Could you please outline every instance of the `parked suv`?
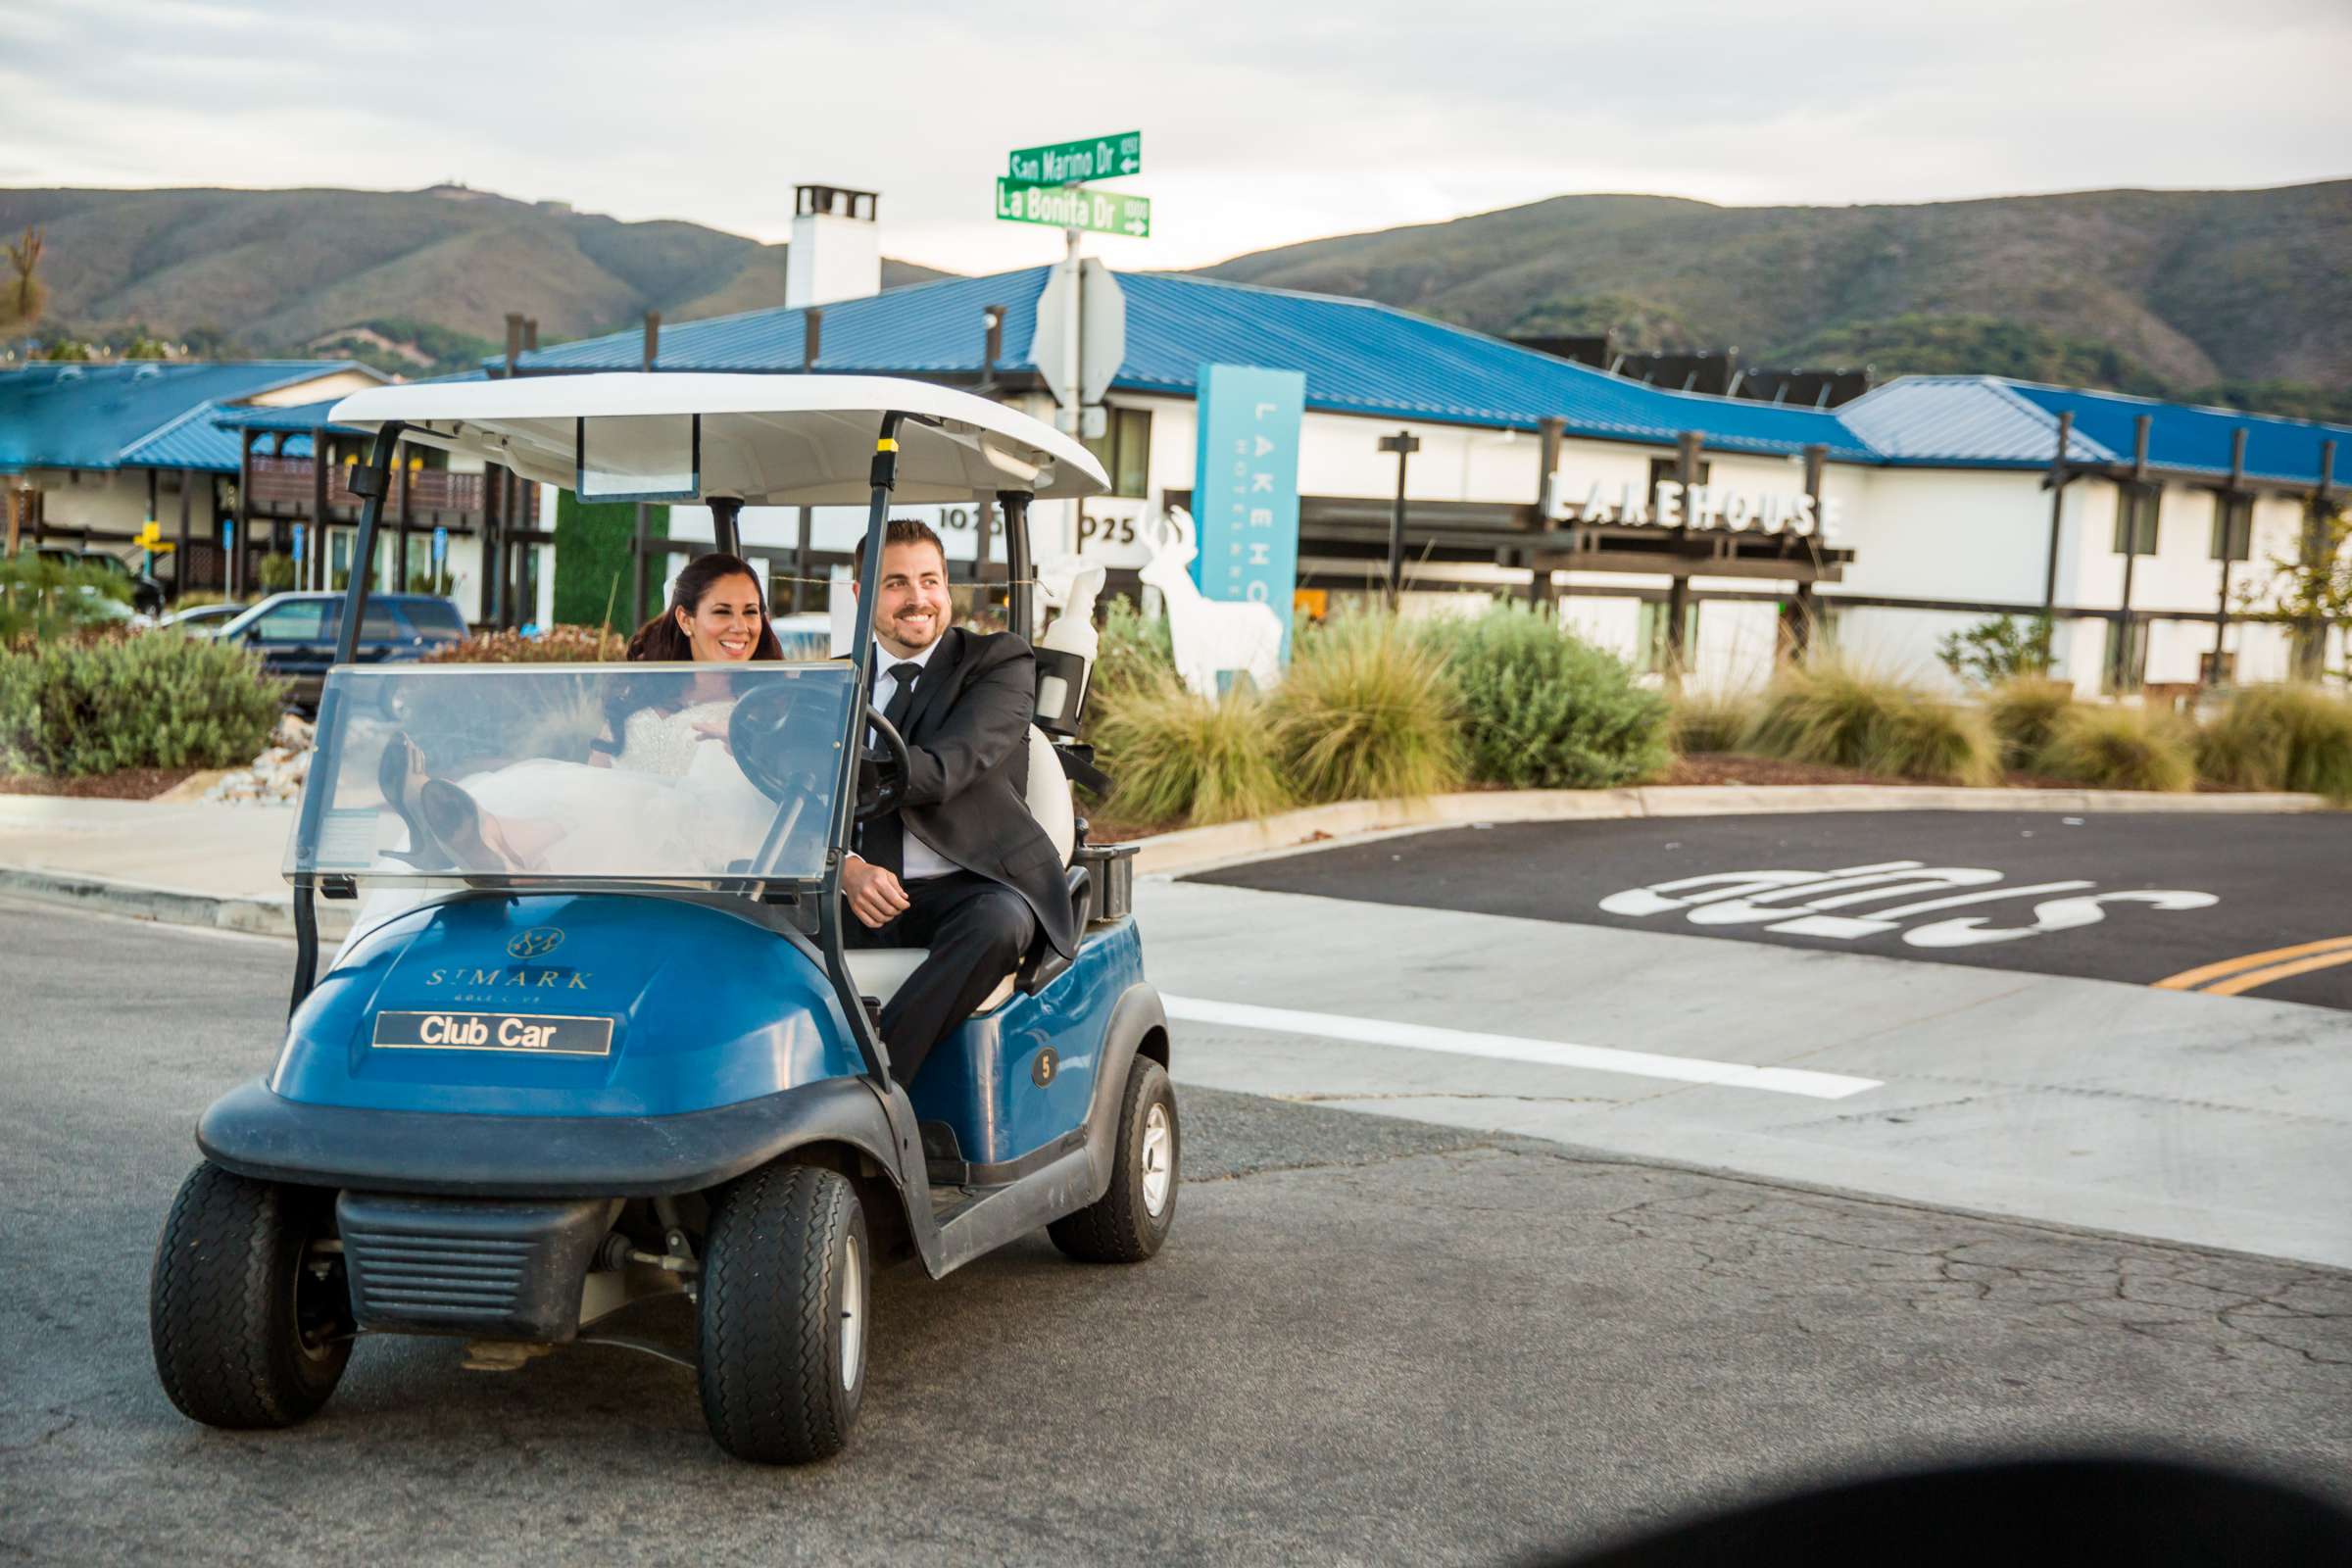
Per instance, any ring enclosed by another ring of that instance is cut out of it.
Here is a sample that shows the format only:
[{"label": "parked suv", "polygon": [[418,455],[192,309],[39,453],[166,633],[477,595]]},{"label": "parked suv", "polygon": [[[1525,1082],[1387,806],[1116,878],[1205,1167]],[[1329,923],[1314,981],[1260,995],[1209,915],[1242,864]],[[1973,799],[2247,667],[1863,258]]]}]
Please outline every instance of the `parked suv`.
[{"label": "parked suv", "polygon": [[[287,592],[270,595],[213,633],[216,640],[249,645],[259,652],[269,672],[292,679],[288,703],[306,715],[315,714],[325,671],[332,663],[344,596],[337,592]],[[370,594],[354,659],[359,662],[413,662],[468,634],[459,609],[447,599],[417,594]]]},{"label": "parked suv", "polygon": [[130,612],[153,615],[160,612],[166,601],[166,590],[156,578],[134,569],[120,558],[105,551],[90,549],[76,551],[58,546],[38,546],[36,553],[43,560],[64,567],[96,566],[125,580],[130,592]]}]

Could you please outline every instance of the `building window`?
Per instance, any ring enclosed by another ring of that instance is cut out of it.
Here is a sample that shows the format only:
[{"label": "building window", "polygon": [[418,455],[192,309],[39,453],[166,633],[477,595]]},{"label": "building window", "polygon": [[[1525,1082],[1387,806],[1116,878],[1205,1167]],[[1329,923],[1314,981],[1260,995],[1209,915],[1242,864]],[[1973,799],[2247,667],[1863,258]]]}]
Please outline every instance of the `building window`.
[{"label": "building window", "polygon": [[2148,622],[2133,616],[2129,625],[2129,648],[2122,661],[2122,679],[2118,681],[2119,650],[2127,634],[2126,627],[2111,619],[2106,622],[2102,655],[2102,689],[2111,692],[2137,690],[2145,683]]},{"label": "building window", "polygon": [[[1672,662],[1668,641],[1668,632],[1671,622],[1666,602],[1645,600],[1639,603],[1636,635],[1637,654],[1636,664],[1640,673],[1667,672]],[[1698,645],[1699,604],[1692,602],[1686,605],[1681,663],[1687,671],[1695,664]]]},{"label": "building window", "polygon": [[2162,491],[2158,486],[2121,485],[2119,489],[2112,550],[2119,555],[2126,553],[2129,540],[2131,554],[2153,557],[2158,551],[2158,524]]},{"label": "building window", "polygon": [[1111,482],[1111,495],[1140,499],[1148,494],[1149,465],[1152,417],[1150,410],[1105,408],[1106,424],[1104,436],[1085,441],[1086,448],[1101,462]]},{"label": "building window", "polygon": [[2253,504],[2252,496],[2216,496],[2213,526],[2209,543],[2209,558],[2216,561],[2244,562],[2250,560],[2250,549]]}]

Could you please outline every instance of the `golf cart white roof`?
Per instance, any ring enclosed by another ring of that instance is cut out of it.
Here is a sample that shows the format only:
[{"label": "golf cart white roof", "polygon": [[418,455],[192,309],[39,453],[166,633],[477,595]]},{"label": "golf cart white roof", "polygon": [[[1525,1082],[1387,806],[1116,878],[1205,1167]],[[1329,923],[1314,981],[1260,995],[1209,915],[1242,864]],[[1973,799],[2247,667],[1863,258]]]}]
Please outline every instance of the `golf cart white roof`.
[{"label": "golf cart white roof", "polygon": [[[884,412],[902,412],[894,500],[908,503],[971,502],[1017,490],[1045,499],[1096,496],[1110,488],[1103,469],[1079,442],[1027,415],[969,393],[909,379],[858,375],[611,372],[373,387],[342,399],[328,416],[334,422],[373,429],[392,420],[405,424],[404,439],[479,456],[535,480],[573,488],[583,421],[701,419],[699,499],[733,496],[750,505],[863,504],[870,496],[869,468]],[[611,425],[615,441],[644,426]]]}]

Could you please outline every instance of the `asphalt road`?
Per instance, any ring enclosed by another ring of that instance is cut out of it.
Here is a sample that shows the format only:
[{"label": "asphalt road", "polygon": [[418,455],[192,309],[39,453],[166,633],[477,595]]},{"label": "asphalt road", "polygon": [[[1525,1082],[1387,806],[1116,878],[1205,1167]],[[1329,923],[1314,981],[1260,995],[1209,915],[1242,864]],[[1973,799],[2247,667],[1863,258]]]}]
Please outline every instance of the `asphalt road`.
[{"label": "asphalt road", "polygon": [[[2352,1009],[2352,817],[2331,813],[2294,815],[2142,813],[1884,812],[1509,824],[1388,837],[1205,873],[1194,881],[1374,903],[1782,944],[1800,948],[2088,977]],[[1735,880],[1735,873],[1778,871],[1819,877],[1814,882]]]},{"label": "asphalt road", "polygon": [[510,1374],[466,1373],[456,1342],[367,1342],[323,1415],[287,1434],[222,1435],[185,1423],[158,1391],[146,1346],[145,1285],[157,1225],[192,1157],[191,1117],[217,1090],[268,1063],[280,1022],[287,946],[0,906],[1,1245],[16,1268],[0,1318],[0,1559],[35,1561],[697,1562],[743,1555],[793,1561],[1493,1562],[1597,1541],[1703,1503],[1898,1456],[2082,1445],[2205,1454],[2284,1474],[2352,1502],[2352,1274],[1694,1171],[1513,1138],[1188,1087],[1181,1218],[1163,1255],[1139,1269],[1079,1268],[1033,1238],[936,1283],[904,1269],[880,1282],[869,1396],[850,1453],[810,1472],[766,1471],[725,1461],[709,1443],[686,1372],[613,1349],[575,1348]]}]

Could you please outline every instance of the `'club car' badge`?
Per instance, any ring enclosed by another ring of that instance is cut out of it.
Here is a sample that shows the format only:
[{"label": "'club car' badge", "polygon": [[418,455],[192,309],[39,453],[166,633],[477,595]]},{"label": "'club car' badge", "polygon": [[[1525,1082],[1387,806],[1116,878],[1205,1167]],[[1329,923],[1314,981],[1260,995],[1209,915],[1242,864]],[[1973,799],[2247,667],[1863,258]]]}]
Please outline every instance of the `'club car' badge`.
[{"label": "'club car' badge", "polygon": [[444,1011],[388,1011],[377,1013],[372,1042],[379,1049],[456,1050],[603,1057],[610,1054],[613,1020],[608,1017]]},{"label": "'club car' badge", "polygon": [[506,952],[512,956],[523,959],[543,957],[557,950],[564,939],[564,930],[554,927],[533,927],[518,934],[506,945]]}]

